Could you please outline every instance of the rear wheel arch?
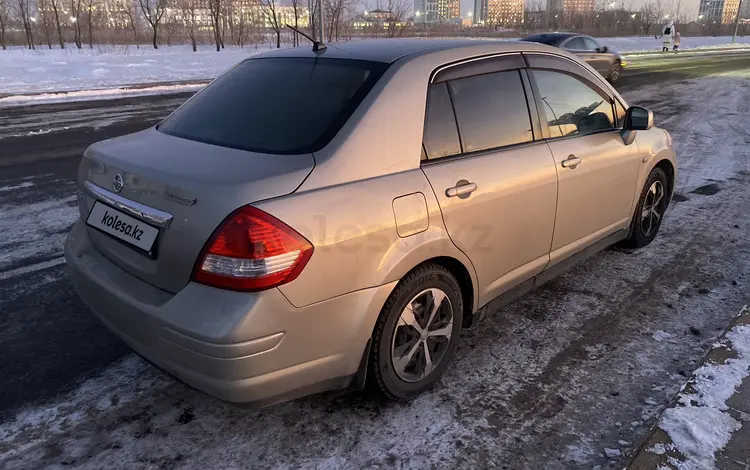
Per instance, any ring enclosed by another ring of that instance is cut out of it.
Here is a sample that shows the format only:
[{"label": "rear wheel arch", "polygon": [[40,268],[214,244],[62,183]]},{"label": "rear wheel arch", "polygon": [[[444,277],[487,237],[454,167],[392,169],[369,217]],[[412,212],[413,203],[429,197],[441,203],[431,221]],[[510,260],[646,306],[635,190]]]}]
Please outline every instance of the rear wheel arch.
[{"label": "rear wheel arch", "polygon": [[437,264],[445,268],[452,274],[459,284],[463,298],[464,312],[464,322],[465,324],[474,312],[474,306],[475,294],[474,290],[475,286],[469,271],[463,263],[455,258],[447,256],[443,256],[427,260],[420,264],[420,266],[424,264],[431,263]]}]

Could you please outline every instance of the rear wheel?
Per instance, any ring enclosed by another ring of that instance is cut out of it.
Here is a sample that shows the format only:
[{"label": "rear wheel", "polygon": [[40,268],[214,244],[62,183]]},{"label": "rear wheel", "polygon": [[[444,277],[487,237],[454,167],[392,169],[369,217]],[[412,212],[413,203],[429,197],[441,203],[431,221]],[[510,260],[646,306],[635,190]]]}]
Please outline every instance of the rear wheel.
[{"label": "rear wheel", "polygon": [[624,242],[626,246],[637,248],[645,246],[651,243],[656,236],[661,224],[667,207],[668,197],[668,186],[666,174],[661,168],[654,168],[647,179],[638,202],[635,213],[632,220],[629,238]]},{"label": "rear wheel", "polygon": [[417,268],[405,277],[391,294],[382,310],[375,328],[371,358],[372,383],[387,397],[398,400],[409,400],[433,386],[446,370],[455,352],[462,323],[463,301],[459,284],[449,271],[437,264],[427,264]]},{"label": "rear wheel", "polygon": [[622,65],[618,62],[616,62],[616,63],[612,65],[609,72],[608,81],[613,84],[617,82],[620,78],[622,74]]}]

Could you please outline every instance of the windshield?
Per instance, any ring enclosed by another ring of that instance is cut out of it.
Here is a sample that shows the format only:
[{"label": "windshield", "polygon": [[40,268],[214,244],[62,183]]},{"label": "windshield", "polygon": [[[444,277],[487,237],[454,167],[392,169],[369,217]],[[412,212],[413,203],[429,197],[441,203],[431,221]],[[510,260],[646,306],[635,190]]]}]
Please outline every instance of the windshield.
[{"label": "windshield", "polygon": [[159,131],[173,136],[221,146],[265,153],[293,154],[314,152],[325,146],[343,125],[385,70],[387,64],[367,61],[312,58],[258,58],[244,61],[217,79],[178,109],[157,127]]}]

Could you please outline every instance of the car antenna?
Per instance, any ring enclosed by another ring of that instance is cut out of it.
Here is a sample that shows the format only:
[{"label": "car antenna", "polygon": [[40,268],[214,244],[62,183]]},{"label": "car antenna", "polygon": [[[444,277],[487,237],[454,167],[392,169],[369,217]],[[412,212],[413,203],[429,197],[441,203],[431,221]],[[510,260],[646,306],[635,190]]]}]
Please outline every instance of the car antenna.
[{"label": "car antenna", "polygon": [[313,43],[313,52],[320,52],[324,51],[327,47],[322,41],[317,41],[298,29],[288,24],[285,25],[295,32],[303,36],[309,40]]}]

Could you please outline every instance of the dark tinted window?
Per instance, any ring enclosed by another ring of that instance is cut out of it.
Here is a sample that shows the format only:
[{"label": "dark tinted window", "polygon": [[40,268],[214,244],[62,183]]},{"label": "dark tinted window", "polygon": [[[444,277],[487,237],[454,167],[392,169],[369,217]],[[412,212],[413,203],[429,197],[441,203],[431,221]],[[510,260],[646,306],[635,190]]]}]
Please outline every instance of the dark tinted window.
[{"label": "dark tinted window", "polygon": [[586,50],[586,46],[582,37],[576,37],[569,40],[571,41],[566,42],[564,48],[574,50]]},{"label": "dark tinted window", "polygon": [[464,153],[527,142],[533,140],[530,119],[523,86],[517,70],[475,76],[449,81]]},{"label": "dark tinted window", "polygon": [[587,37],[583,38],[585,46],[585,49],[590,51],[594,51],[598,50],[599,46],[598,43],[591,38]]},{"label": "dark tinted window", "polygon": [[222,146],[269,153],[305,153],[321,149],[340,128],[385,69],[386,64],[349,60],[293,58],[248,59],[217,79],[158,126],[158,130],[175,136]]},{"label": "dark tinted window", "polygon": [[461,151],[454,113],[446,82],[431,85],[428,94],[423,140],[427,157],[431,159],[459,154]]},{"label": "dark tinted window", "polygon": [[552,46],[559,46],[568,36],[561,35],[555,34],[539,34],[537,35],[532,35],[526,38],[522,39],[522,41],[540,43]]},{"label": "dark tinted window", "polygon": [[538,70],[533,70],[533,75],[538,87],[542,104],[550,129],[551,137],[557,137],[589,133],[614,128],[615,124],[612,105],[608,97],[603,96],[581,81],[569,75],[557,72]]}]

